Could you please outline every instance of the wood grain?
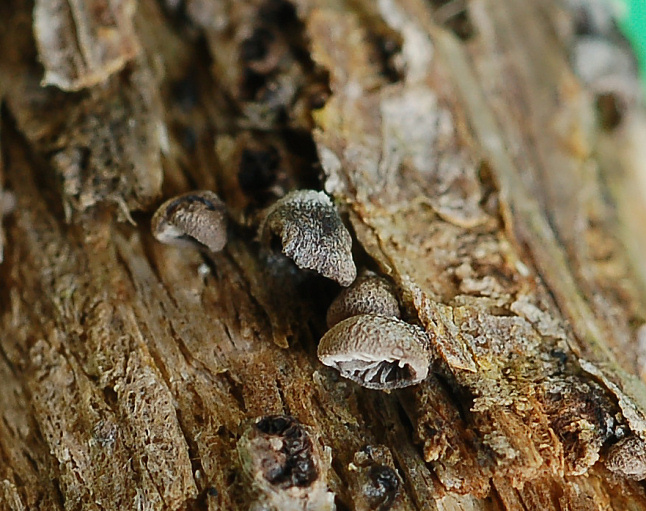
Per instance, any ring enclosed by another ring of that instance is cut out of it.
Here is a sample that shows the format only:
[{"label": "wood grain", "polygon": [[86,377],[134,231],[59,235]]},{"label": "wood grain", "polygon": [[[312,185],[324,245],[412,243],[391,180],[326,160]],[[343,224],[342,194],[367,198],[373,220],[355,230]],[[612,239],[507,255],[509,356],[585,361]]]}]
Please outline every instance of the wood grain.
[{"label": "wood grain", "polygon": [[[631,183],[642,178],[634,140],[646,118],[637,105],[611,132],[598,120],[594,94],[575,76],[570,59],[573,15],[558,3],[473,0],[461,11],[423,0],[140,1],[129,19],[128,2],[100,3],[115,19],[74,2],[52,4],[89,15],[67,15],[54,48],[43,47],[42,2],[10,1],[0,9],[0,84],[2,95],[0,186],[15,195],[16,207],[1,218],[6,240],[0,272],[0,508],[14,510],[212,510],[259,509],[268,500],[242,457],[259,418],[285,414],[300,422],[321,464],[307,482],[322,495],[332,492],[338,510],[646,510],[645,486],[604,466],[607,450],[625,436],[646,441],[643,331],[646,290],[638,247],[644,241],[630,207],[643,200]],[[327,191],[353,235],[355,263],[392,280],[404,321],[422,326],[432,339],[431,375],[420,385],[386,392],[364,389],[316,360],[317,343],[326,330],[326,309],[342,288],[260,247],[257,230],[263,210],[289,191],[303,187]],[[225,202],[231,219],[227,247],[217,255],[162,245],[149,233],[151,212],[168,197],[196,189],[214,190]],[[302,490],[280,489],[283,509],[329,509],[300,497]],[[103,40],[105,24],[118,31]]]}]

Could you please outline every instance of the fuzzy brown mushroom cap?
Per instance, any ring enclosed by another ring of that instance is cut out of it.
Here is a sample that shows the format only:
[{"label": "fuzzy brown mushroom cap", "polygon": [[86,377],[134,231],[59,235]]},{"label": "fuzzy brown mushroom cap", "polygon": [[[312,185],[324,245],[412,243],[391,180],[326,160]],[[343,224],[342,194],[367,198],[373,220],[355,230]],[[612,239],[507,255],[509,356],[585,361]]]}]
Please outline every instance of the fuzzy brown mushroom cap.
[{"label": "fuzzy brown mushroom cap", "polygon": [[367,314],[362,314],[343,320],[330,329],[321,339],[318,349],[318,357],[323,364],[338,369],[341,375],[367,388],[384,390],[406,387],[419,383],[427,377],[431,358],[429,348],[429,341],[425,331],[396,318]]},{"label": "fuzzy brown mushroom cap", "polygon": [[342,291],[331,304],[327,312],[327,324],[329,329],[341,321],[350,317],[362,314],[375,314],[390,317],[400,318],[399,304],[392,284],[386,279],[370,271],[364,271],[348,289]]},{"label": "fuzzy brown mushroom cap", "polygon": [[163,243],[181,246],[204,246],[213,252],[217,252],[223,249],[227,241],[227,218],[225,205],[215,193],[210,191],[193,191],[173,198],[163,203],[154,214],[151,224],[152,233],[157,240]]},{"label": "fuzzy brown mushroom cap", "polygon": [[632,434],[610,447],[606,456],[605,463],[606,467],[610,470],[625,477],[636,480],[641,480],[646,479],[646,443],[640,438]]},{"label": "fuzzy brown mushroom cap", "polygon": [[352,256],[352,239],[330,199],[325,193],[311,190],[299,190],[290,193],[277,201],[268,209],[260,228],[261,239],[266,246],[271,245],[272,236],[279,236],[283,253],[292,259],[299,268],[313,270],[326,277],[334,280],[343,286],[348,286],[356,279],[356,268]]}]

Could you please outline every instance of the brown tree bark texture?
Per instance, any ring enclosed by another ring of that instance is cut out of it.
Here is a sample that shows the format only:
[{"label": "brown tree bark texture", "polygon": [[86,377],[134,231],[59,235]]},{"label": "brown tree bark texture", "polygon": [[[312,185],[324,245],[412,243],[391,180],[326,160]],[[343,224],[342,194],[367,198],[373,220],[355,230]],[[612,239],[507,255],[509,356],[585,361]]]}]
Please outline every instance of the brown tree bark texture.
[{"label": "brown tree bark texture", "polygon": [[[471,0],[460,23],[443,24],[434,3],[421,0],[229,0],[7,1],[0,5],[0,92],[2,96],[0,188],[12,191],[16,204],[0,225],[0,308],[0,508],[12,510],[247,509],[265,498],[241,467],[237,442],[254,419],[284,413],[305,424],[323,454],[320,476],[341,510],[646,510],[644,484],[608,470],[604,464],[609,447],[625,436],[646,439],[646,400],[644,347],[646,217],[637,163],[644,123],[636,112],[610,133],[599,128],[592,97],[573,74],[568,58],[569,12],[553,1]],[[332,196],[353,232],[356,262],[393,279],[405,318],[430,333],[434,357],[431,376],[420,385],[387,393],[364,389],[317,362],[316,345],[325,330],[325,310],[340,288],[316,275],[298,271],[259,249],[255,230],[260,209],[292,188],[322,188]],[[161,200],[192,189],[213,189],[224,199],[232,217],[227,249],[212,255],[161,245],[150,235],[150,215]],[[329,509],[300,503],[292,509]],[[271,171],[263,188],[259,171]]]}]

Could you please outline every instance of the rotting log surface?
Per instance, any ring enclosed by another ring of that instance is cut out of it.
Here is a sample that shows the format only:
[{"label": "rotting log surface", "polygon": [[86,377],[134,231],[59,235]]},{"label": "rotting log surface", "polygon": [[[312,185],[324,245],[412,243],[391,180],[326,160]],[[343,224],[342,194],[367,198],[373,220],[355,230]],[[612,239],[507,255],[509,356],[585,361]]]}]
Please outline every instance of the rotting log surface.
[{"label": "rotting log surface", "polygon": [[[645,375],[637,337],[644,320],[644,268],[629,258],[646,238],[621,200],[635,174],[625,148],[639,121],[624,122],[613,134],[600,132],[591,97],[573,75],[567,58],[569,13],[554,2],[472,0],[465,13],[441,25],[435,3],[421,0],[239,1],[196,0],[55,2],[11,0],[0,5],[0,92],[2,96],[0,187],[14,193],[17,207],[0,223],[0,243],[6,239],[0,274],[0,508],[13,510],[246,509],[255,498],[241,468],[235,445],[254,418],[287,413],[309,427],[333,461],[325,477],[339,509],[563,510],[646,509],[644,485],[608,471],[602,462],[609,447],[624,436],[646,437],[646,388],[635,375]],[[343,379],[316,360],[316,345],[325,330],[325,310],[340,288],[259,251],[255,231],[260,210],[292,188],[322,188],[332,195],[355,235],[355,261],[394,280],[406,320],[422,325],[431,336],[435,357],[430,378],[421,385],[388,393],[367,390]],[[160,245],[149,234],[150,213],[164,198],[196,188],[218,191],[232,214],[227,250],[212,256]]]}]

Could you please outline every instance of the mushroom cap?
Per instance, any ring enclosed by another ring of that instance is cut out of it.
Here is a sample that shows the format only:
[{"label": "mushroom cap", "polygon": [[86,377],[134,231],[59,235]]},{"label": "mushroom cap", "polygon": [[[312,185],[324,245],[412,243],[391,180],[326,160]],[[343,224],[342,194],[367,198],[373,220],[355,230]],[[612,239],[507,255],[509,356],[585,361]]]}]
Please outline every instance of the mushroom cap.
[{"label": "mushroom cap", "polygon": [[362,314],[343,320],[330,329],[321,339],[318,349],[318,357],[323,364],[336,368],[342,376],[371,389],[390,389],[406,387],[419,383],[428,375],[430,361],[429,340],[425,332],[420,328],[396,318],[370,314]]},{"label": "mushroom cap", "polygon": [[328,328],[347,318],[362,314],[374,314],[399,318],[400,314],[399,304],[392,285],[388,280],[370,271],[364,271],[354,282],[350,287],[340,293],[331,304],[327,312],[327,322]]},{"label": "mushroom cap", "polygon": [[635,435],[630,435],[617,443],[610,447],[606,456],[605,464],[608,469],[625,477],[636,480],[641,480],[646,479],[646,442]]},{"label": "mushroom cap", "polygon": [[227,219],[225,205],[215,193],[210,191],[194,191],[174,197],[163,203],[153,215],[151,227],[154,236],[159,242],[181,246],[204,246],[213,252],[217,252],[223,249],[227,241]]},{"label": "mushroom cap", "polygon": [[264,244],[270,246],[273,234],[280,238],[283,253],[292,259],[299,268],[313,270],[328,278],[333,279],[343,286],[349,286],[356,278],[356,268],[352,256],[352,239],[330,199],[325,193],[311,190],[300,190],[291,192],[277,201],[268,209],[260,228],[261,238]]}]

